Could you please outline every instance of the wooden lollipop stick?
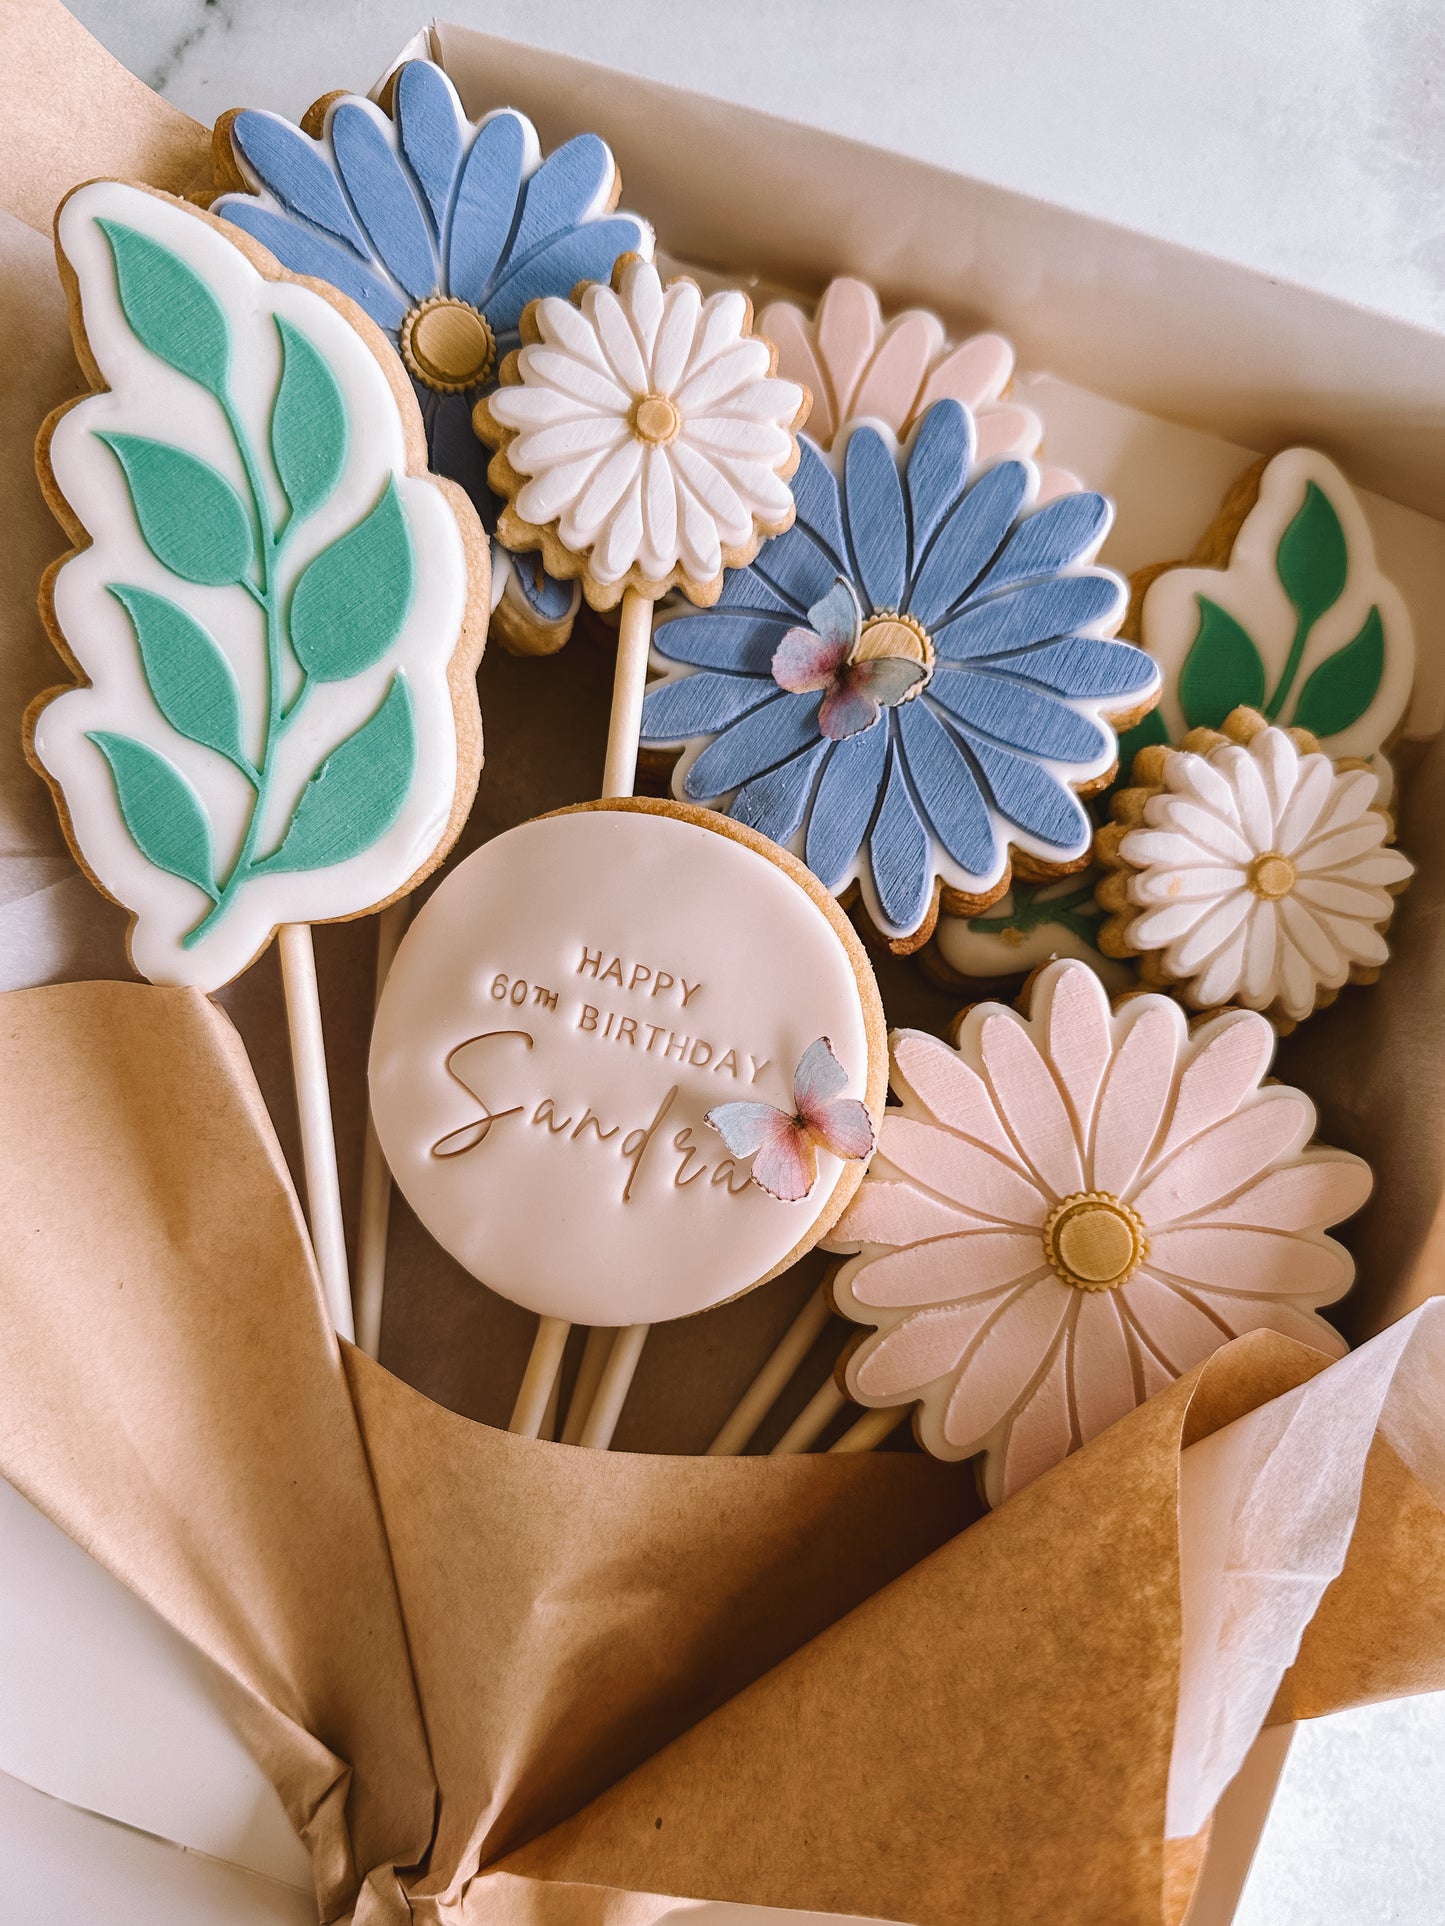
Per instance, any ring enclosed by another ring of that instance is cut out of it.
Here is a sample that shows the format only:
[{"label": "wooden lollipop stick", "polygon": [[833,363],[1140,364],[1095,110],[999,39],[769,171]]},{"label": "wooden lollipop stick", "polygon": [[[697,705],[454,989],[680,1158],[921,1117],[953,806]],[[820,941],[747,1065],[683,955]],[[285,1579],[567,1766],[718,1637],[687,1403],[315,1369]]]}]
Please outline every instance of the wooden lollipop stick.
[{"label": "wooden lollipop stick", "polygon": [[529,1437],[537,1437],[560,1373],[565,1347],[572,1326],[565,1320],[544,1316],[539,1321],[539,1327],[508,1427],[512,1433]]},{"label": "wooden lollipop stick", "polygon": [[650,1327],[640,1324],[619,1328],[599,1379],[598,1388],[582,1429],[579,1442],[584,1448],[609,1448]]},{"label": "wooden lollipop stick", "polygon": [[829,1447],[830,1452],[856,1453],[872,1450],[898,1428],[909,1414],[911,1406],[906,1404],[902,1406],[870,1410],[861,1417]]},{"label": "wooden lollipop stick", "polygon": [[[358,1345],[369,1357],[378,1358],[379,1352],[391,1199],[391,1178],[371,1118],[368,1103],[358,1226],[358,1245],[354,1291]],[[383,909],[377,920],[377,948],[374,998],[378,1003],[386,977],[410,917],[409,899],[403,898]]]},{"label": "wooden lollipop stick", "polygon": [[539,1439],[550,1441],[555,1439],[560,1406],[561,1376],[560,1370],[554,1380],[547,1407],[538,1434]]},{"label": "wooden lollipop stick", "polygon": [[593,1327],[588,1333],[560,1442],[572,1445],[579,1444],[586,1419],[596,1394],[601,1375],[616,1336],[616,1330],[611,1327]]},{"label": "wooden lollipop stick", "polygon": [[772,1448],[772,1455],[793,1455],[808,1451],[847,1404],[846,1395],[830,1376]]},{"label": "wooden lollipop stick", "polygon": [[708,1448],[707,1455],[736,1455],[742,1452],[776,1400],[832,1318],[834,1310],[825,1284],[808,1299],[800,1312]]},{"label": "wooden lollipop stick", "polygon": [[[631,588],[623,596],[601,799],[606,800],[630,796],[635,786],[636,763],[650,647],[652,602]],[[560,1344],[546,1329],[559,1320],[542,1319],[509,1429],[535,1437],[535,1427],[525,1431],[518,1414],[532,1412],[527,1385],[532,1384],[538,1423],[547,1397],[538,1391],[546,1369],[551,1346],[556,1345],[556,1361],[550,1366],[553,1378],[560,1367],[561,1348],[570,1326],[563,1326]],[[631,1352],[632,1364],[615,1392],[617,1402],[603,1438],[583,1437],[592,1409],[591,1395],[583,1402],[584,1385],[580,1376],[568,1415],[567,1432],[578,1426],[577,1442],[605,1445],[610,1441],[648,1327],[628,1327],[640,1333]],[[621,1371],[620,1346],[613,1347],[606,1366]]]},{"label": "wooden lollipop stick", "polygon": [[308,1218],[320,1275],[332,1321],[337,1334],[349,1340],[355,1335],[324,1040],[311,930],[305,923],[281,926],[278,939],[302,1143]]}]

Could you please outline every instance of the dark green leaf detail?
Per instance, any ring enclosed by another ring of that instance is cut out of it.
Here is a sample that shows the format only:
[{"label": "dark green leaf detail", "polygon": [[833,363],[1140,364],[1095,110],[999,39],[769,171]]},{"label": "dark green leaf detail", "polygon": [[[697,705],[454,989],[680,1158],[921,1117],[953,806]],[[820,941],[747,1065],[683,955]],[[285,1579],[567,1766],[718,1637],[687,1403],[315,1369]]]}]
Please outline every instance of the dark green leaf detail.
[{"label": "dark green leaf detail", "polygon": [[122,817],[139,851],[155,866],[194,884],[213,900],[217,900],[211,832],[202,801],[188,780],[163,756],[144,743],[107,731],[90,731],[87,736],[101,751],[111,767]]},{"label": "dark green leaf detail", "polygon": [[229,328],[223,310],[207,286],[183,260],[148,236],[113,221],[97,221],[106,236],[115,263],[120,304],[130,326],[145,348],[219,397],[226,385],[230,354]]},{"label": "dark green leaf detail", "polygon": [[251,518],[234,488],[215,468],[181,448],[139,436],[104,432],[98,437],[114,451],[124,471],[143,537],[151,551],[168,570],[187,581],[208,586],[229,586],[243,581],[252,562],[254,548]]},{"label": "dark green leaf detail", "polygon": [[1385,664],[1385,642],[1379,608],[1372,607],[1354,639],[1316,666],[1303,687],[1292,722],[1323,739],[1349,728],[1367,711],[1379,688]]},{"label": "dark green leaf detail", "polygon": [[1314,481],[1307,484],[1304,502],[1282,535],[1276,553],[1276,570],[1286,593],[1294,607],[1301,627],[1307,629],[1341,597],[1348,574],[1348,553],[1345,535],[1335,508]]},{"label": "dark green leaf detail", "polygon": [[374,666],[399,637],[411,603],[414,586],[414,551],[393,476],[371,514],[314,558],[297,582],[291,605],[290,628],[294,652],[306,674],[320,681],[343,680]]},{"label": "dark green leaf detail", "polygon": [[1231,711],[1241,705],[1259,708],[1265,696],[1265,669],[1260,653],[1250,634],[1230,613],[1206,596],[1196,595],[1200,617],[1195,639],[1179,675],[1179,697],[1186,727],[1218,728]]},{"label": "dark green leaf detail", "polygon": [[109,584],[110,591],[128,612],[136,635],[146,679],[161,714],[184,737],[218,751],[250,775],[255,775],[243,749],[240,691],[229,663],[209,633],[186,611],[154,592],[134,585]]},{"label": "dark green leaf detail", "polygon": [[256,875],[333,867],[349,860],[373,845],[397,820],[411,785],[416,763],[416,741],[411,698],[404,676],[398,671],[380,708],[352,735],[331,752],[306,785],[281,845],[273,854],[252,865]]},{"label": "dark green leaf detail", "polygon": [[276,323],[282,346],[282,371],[271,419],[271,446],[276,470],[296,520],[304,519],[320,507],[331,494],[345,465],[348,443],[348,423],[343,395],[330,367],[314,345],[288,321],[278,316]]}]

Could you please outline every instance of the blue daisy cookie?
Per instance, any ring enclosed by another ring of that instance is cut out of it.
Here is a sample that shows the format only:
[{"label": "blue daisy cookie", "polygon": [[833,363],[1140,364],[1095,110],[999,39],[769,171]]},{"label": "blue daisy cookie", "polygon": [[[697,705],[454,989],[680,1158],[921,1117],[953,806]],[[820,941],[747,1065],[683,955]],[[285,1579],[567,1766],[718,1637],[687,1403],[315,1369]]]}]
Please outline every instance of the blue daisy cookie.
[{"label": "blue daisy cookie", "polygon": [[1074,492],[1036,508],[1037,470],[1015,458],[974,469],[975,426],[967,408],[949,399],[929,408],[903,447],[878,423],[854,422],[825,457],[804,435],[793,489],[798,511],[794,529],[763,546],[752,565],[729,575],[716,608],[659,624],[652,659],[666,678],[651,687],[643,709],[642,742],[682,750],[672,780],[677,796],[716,807],[799,854],[826,886],[847,900],[855,887],[876,930],[901,954],[918,949],[931,933],[940,906],[974,915],[1004,894],[1014,874],[1034,881],[1084,867],[1094,828],[1079,797],[1107,782],[1117,758],[1116,729],[1132,724],[1158,700],[1159,667],[1142,649],[1110,639],[1127,606],[1126,583],[1093,563],[1113,513],[1102,495]]},{"label": "blue daisy cookie", "polygon": [[494,628],[503,641],[524,652],[549,653],[567,640],[579,600],[577,585],[548,576],[535,555],[511,555],[494,539],[500,504],[485,479],[489,452],[477,442],[470,423],[473,403],[494,388],[501,361],[518,343],[521,311],[540,295],[569,296],[579,280],[607,280],[619,255],[652,253],[653,231],[640,217],[616,210],[621,179],[610,149],[596,134],[580,134],[543,159],[535,128],[520,112],[502,108],[470,123],[449,78],[433,63],[418,59],[403,66],[395,77],[390,114],[358,95],[329,97],[311,110],[300,129],[273,113],[247,109],[225,116],[217,127],[218,170],[237,191],[220,194],[211,210],[248,232],[292,271],[321,279],[353,298],[392,339],[408,367],[425,419],[431,467],[465,487],[492,536]]}]

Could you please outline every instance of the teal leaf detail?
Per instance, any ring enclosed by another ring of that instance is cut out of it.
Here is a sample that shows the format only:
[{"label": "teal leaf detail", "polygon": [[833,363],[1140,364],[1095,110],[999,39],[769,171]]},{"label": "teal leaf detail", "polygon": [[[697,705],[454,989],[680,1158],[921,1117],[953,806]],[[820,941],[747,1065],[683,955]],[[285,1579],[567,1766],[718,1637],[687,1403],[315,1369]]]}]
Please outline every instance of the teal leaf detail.
[{"label": "teal leaf detail", "polygon": [[323,682],[346,679],[374,665],[399,637],[411,604],[414,586],[414,553],[395,480],[391,476],[380,499],[367,518],[317,555],[298,580],[291,604],[290,631],[295,655],[308,676]]},{"label": "teal leaf detail", "polygon": [[184,450],[162,442],[130,434],[102,433],[98,437],[114,451],[123,468],[143,537],[151,551],[169,571],[187,581],[208,586],[229,586],[243,581],[252,562],[254,547],[251,519],[235,489],[214,467]]},{"label": "teal leaf detail", "polygon": [[187,779],[164,756],[146,744],[108,731],[89,731],[88,738],[102,751],[111,769],[123,820],[141,854],[157,867],[194,884],[212,900],[217,900],[211,830],[201,799]]},{"label": "teal leaf detail", "polygon": [[1260,653],[1251,636],[1233,616],[1205,595],[1196,595],[1200,617],[1195,639],[1179,675],[1179,697],[1186,727],[1218,728],[1231,711],[1241,705],[1258,708],[1265,696],[1265,669]]},{"label": "teal leaf detail", "polygon": [[151,352],[219,397],[226,387],[230,356],[230,336],[226,317],[215,297],[190,267],[176,255],[146,235],[115,222],[102,219],[97,222],[107,238],[116,267],[120,305],[133,332]]},{"label": "teal leaf detail", "polygon": [[1378,691],[1385,666],[1385,641],[1379,608],[1372,606],[1355,638],[1316,666],[1303,687],[1293,717],[1293,724],[1325,739],[1350,727],[1366,712]]},{"label": "teal leaf detail", "polygon": [[189,613],[164,597],[137,585],[108,584],[110,591],[126,610],[135,631],[147,683],[162,715],[182,736],[219,752],[254,779],[254,773],[243,748],[240,692],[231,666],[211,636]]},{"label": "teal leaf detail", "polygon": [[271,447],[277,473],[297,521],[311,515],[330,496],[345,466],[348,447],[348,420],[341,389],[329,365],[309,339],[284,318],[275,317],[282,346],[282,370],[271,418]]},{"label": "teal leaf detail", "polygon": [[1276,553],[1275,566],[1282,585],[1296,611],[1301,628],[1307,629],[1340,598],[1348,576],[1348,553],[1345,535],[1335,508],[1317,484],[1312,481],[1307,486],[1304,502],[1281,536]]},{"label": "teal leaf detail", "polygon": [[308,781],[279,849],[252,866],[256,875],[333,867],[349,860],[373,845],[395,822],[409,792],[416,764],[416,739],[411,698],[403,673],[396,673],[381,707],[353,734],[334,749]]}]

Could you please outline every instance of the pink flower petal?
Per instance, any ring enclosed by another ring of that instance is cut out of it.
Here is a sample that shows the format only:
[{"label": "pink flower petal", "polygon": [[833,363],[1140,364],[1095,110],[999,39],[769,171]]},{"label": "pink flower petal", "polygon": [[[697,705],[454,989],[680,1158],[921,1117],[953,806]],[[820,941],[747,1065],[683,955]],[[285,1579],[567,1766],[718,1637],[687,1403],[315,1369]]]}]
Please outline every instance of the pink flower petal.
[{"label": "pink flower petal", "polygon": [[1073,1447],[1067,1388],[1068,1361],[1066,1347],[1060,1343],[1045,1374],[1014,1417],[1003,1444],[1001,1472],[992,1460],[986,1470],[986,1488],[991,1502],[1000,1502],[1062,1461]]},{"label": "pink flower petal", "polygon": [[887,327],[850,403],[850,415],[876,417],[901,436],[914,411],[918,395],[930,365],[945,342],[942,326],[935,316],[923,310],[909,310],[897,316]]},{"label": "pink flower petal", "polygon": [[892,1032],[891,1042],[895,1082],[945,1126],[1012,1159],[1016,1154],[1000,1122],[985,1084],[951,1047],[928,1033],[902,1029]]},{"label": "pink flower petal", "polygon": [[1228,1334],[1200,1308],[1172,1286],[1141,1270],[1120,1291],[1123,1308],[1176,1379],[1226,1343]]},{"label": "pink flower petal", "polygon": [[1138,1402],[1129,1341],[1112,1292],[1081,1292],[1069,1351],[1073,1398],[1081,1441],[1085,1443],[1133,1410]]},{"label": "pink flower petal", "polygon": [[810,438],[826,449],[839,425],[833,413],[829,387],[814,351],[810,327],[800,309],[790,303],[773,303],[764,310],[757,323],[758,332],[778,349],[778,373],[787,379],[806,387],[814,399],[806,425]]},{"label": "pink flower petal", "polygon": [[[1175,1068],[1184,1036],[1184,1023],[1176,1005],[1161,999],[1135,1004],[1136,1015],[1109,1068],[1097,1108],[1093,1149],[1092,1187],[1122,1197],[1127,1196],[1156,1139],[1174,1091]],[[1124,1006],[1125,1021],[1129,1016],[1129,1005]]]},{"label": "pink flower petal", "polygon": [[851,401],[855,388],[872,354],[883,323],[876,295],[866,283],[848,276],[832,281],[819,303],[814,326],[816,352],[832,394],[834,422],[842,424],[852,413]]},{"label": "pink flower petal", "polygon": [[[1042,422],[1032,410],[1013,403],[990,405],[978,414],[976,460],[981,463],[1003,458],[1032,457],[1042,441]],[[1041,478],[1040,493],[1035,505],[1042,506],[1045,500]],[[1062,471],[1054,470],[1052,474],[1062,476]],[[1073,477],[1063,477],[1070,484]],[[1068,488],[1057,492],[1071,492]]]},{"label": "pink flower petal", "polygon": [[1181,1218],[1203,1212],[1227,1198],[1270,1165],[1299,1151],[1313,1134],[1315,1108],[1302,1092],[1286,1087],[1264,1089],[1249,1105],[1203,1132],[1153,1171],[1147,1184],[1132,1201],[1152,1235]]},{"label": "pink flower petal", "polygon": [[1041,1226],[1048,1206],[1039,1188],[1014,1165],[971,1141],[893,1113],[885,1117],[879,1143],[887,1160],[900,1171],[948,1199],[990,1219],[1024,1227]]},{"label": "pink flower petal", "polygon": [[[1015,354],[1010,343],[1001,335],[985,332],[965,340],[944,357],[931,372],[918,402],[919,414],[939,399],[953,398],[976,412],[982,404],[996,402],[1012,376]],[[1033,452],[1009,447],[994,452]],[[984,459],[981,449],[978,458]]]},{"label": "pink flower petal", "polygon": [[977,1450],[1045,1367],[1073,1306],[1074,1292],[1051,1275],[1024,1289],[1005,1302],[969,1352],[943,1418],[942,1432],[947,1444],[965,1454]]},{"label": "pink flower petal", "polygon": [[1002,1009],[984,1018],[979,1029],[979,1052],[997,1104],[1025,1157],[1055,1199],[1084,1189],[1083,1169],[1073,1119],[1055,1079],[1021,1020]]},{"label": "pink flower petal", "polygon": [[1272,1027],[1255,1013],[1230,1013],[1212,1020],[1190,1040],[1193,1053],[1180,1075],[1166,1135],[1156,1160],[1168,1156],[1203,1131],[1234,1112],[1249,1093],[1256,1088],[1271,1059],[1275,1041]]},{"label": "pink flower petal", "polygon": [[1214,1208],[1205,1221],[1296,1231],[1323,1228],[1347,1218],[1364,1205],[1373,1187],[1373,1175],[1367,1163],[1344,1152],[1319,1150],[1307,1153],[1300,1161],[1271,1171],[1228,1203]]},{"label": "pink flower petal", "polygon": [[1344,1355],[1348,1347],[1336,1331],[1322,1318],[1280,1299],[1239,1297],[1229,1298],[1211,1292],[1201,1292],[1201,1299],[1219,1316],[1225,1320],[1235,1337],[1257,1329],[1273,1330],[1335,1358]]},{"label": "pink flower petal", "polygon": [[1109,998],[1099,978],[1088,965],[1066,961],[1053,965],[1043,972],[1035,985],[1031,1009],[1036,1029],[1042,1020],[1046,1051],[1068,1102],[1079,1143],[1088,1143],[1098,1091],[1112,1051]]},{"label": "pink flower petal", "polygon": [[1041,1240],[1036,1233],[1007,1231],[975,1231],[912,1245],[876,1259],[852,1277],[851,1293],[859,1303],[880,1307],[927,1305],[971,1297],[1030,1280],[1043,1271]]},{"label": "pink flower petal", "polygon": [[876,1163],[826,1240],[831,1250],[864,1244],[902,1246],[982,1227],[983,1221],[971,1213],[950,1206],[906,1181],[892,1181],[876,1176]]},{"label": "pink flower petal", "polygon": [[867,1400],[898,1402],[918,1395],[929,1385],[954,1370],[981,1325],[997,1310],[998,1299],[986,1298],[917,1311],[877,1337],[866,1341],[850,1359],[846,1372],[848,1385]]},{"label": "pink flower petal", "polygon": [[1229,1225],[1179,1227],[1159,1232],[1150,1238],[1149,1266],[1188,1282],[1231,1292],[1267,1294],[1309,1295],[1328,1302],[1348,1288],[1353,1276],[1353,1260],[1341,1246],[1331,1240],[1316,1241],[1282,1232]]}]

